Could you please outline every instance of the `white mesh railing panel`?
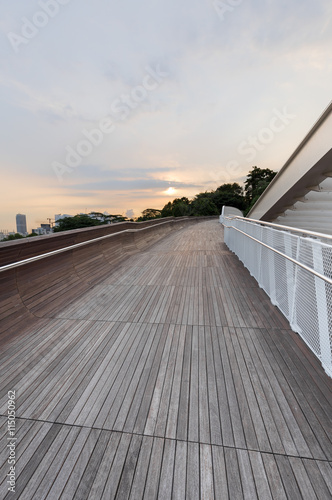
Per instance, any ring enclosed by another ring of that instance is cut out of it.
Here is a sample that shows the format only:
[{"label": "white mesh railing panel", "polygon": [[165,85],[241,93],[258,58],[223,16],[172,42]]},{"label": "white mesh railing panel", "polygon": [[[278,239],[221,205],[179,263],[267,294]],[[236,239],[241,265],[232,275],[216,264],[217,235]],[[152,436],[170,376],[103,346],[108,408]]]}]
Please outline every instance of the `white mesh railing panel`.
[{"label": "white mesh railing panel", "polygon": [[277,306],[288,320],[292,329],[298,333],[314,353],[321,361],[326,372],[332,377],[332,284],[327,280],[332,279],[332,243],[327,243],[311,236],[299,235],[283,230],[278,229],[262,223],[249,221],[240,217],[236,218],[229,217],[224,220],[225,232],[225,243],[240,259],[270,298],[272,303]]}]

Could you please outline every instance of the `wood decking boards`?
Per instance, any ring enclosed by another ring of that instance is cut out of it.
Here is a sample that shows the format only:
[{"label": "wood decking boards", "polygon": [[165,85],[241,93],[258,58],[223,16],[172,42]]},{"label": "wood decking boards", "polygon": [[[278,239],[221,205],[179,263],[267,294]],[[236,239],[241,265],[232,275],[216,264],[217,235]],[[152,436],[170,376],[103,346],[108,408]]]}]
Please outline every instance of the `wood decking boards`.
[{"label": "wood decking boards", "polygon": [[[50,316],[29,320],[25,328],[0,336],[1,367],[0,422],[0,498],[43,499],[217,499],[332,499],[332,440],[331,381],[301,339],[291,331],[286,321],[242,265],[223,243],[223,228],[216,220],[199,223],[172,233],[143,251],[132,256],[105,275],[104,279],[56,311],[56,297],[48,294]],[[6,476],[9,472],[7,442],[7,393],[16,390],[16,496],[7,491]]]}]

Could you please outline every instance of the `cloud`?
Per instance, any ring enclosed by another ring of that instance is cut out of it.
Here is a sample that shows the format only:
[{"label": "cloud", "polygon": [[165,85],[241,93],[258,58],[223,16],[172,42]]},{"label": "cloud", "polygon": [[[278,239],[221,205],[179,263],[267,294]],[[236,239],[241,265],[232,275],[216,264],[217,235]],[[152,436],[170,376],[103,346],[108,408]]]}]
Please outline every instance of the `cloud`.
[{"label": "cloud", "polygon": [[[38,200],[38,210],[72,211],[87,200],[86,205],[114,203],[116,211],[125,211],[129,205],[135,211],[144,209],[146,201],[161,207],[166,199],[163,193],[169,186],[193,195],[222,179],[225,167],[231,159],[239,161],[237,146],[268,123],[273,109],[287,107],[299,118],[257,157],[258,166],[279,169],[329,102],[332,77],[330,50],[332,39],[331,21],[332,5],[329,0],[296,0],[292,2],[268,0],[242,1],[221,20],[213,6],[213,1],[171,0],[163,3],[146,0],[139,2],[110,2],[106,0],[91,2],[68,2],[16,55],[7,38],[8,31],[20,33],[23,17],[32,18],[39,6],[38,2],[3,2],[0,27],[3,43],[0,48],[2,63],[0,100],[2,133],[0,139],[1,154],[0,165],[2,182],[13,194],[6,199],[6,211],[37,210],[32,200]],[[83,137],[82,130],[95,128],[101,119],[111,114],[112,103],[142,84],[148,66],[158,65],[167,70],[168,77],[122,120],[114,119],[116,129],[59,185],[51,166],[53,161],[64,162],[67,144],[74,148]],[[243,162],[240,176],[252,167]],[[45,199],[52,188],[52,205]],[[6,227],[7,216],[0,225]]]},{"label": "cloud", "polygon": [[135,214],[134,215],[134,210],[132,209],[128,209],[126,212],[126,217],[129,218],[133,218]]},{"label": "cloud", "polygon": [[66,186],[62,188],[71,192],[82,191],[93,193],[99,191],[124,191],[128,192],[135,191],[153,190],[154,191],[167,189],[171,185],[177,189],[186,188],[199,188],[200,184],[192,183],[172,181],[172,182],[155,177],[169,170],[164,167],[151,169],[134,168],[122,170],[106,170],[101,167],[86,166],[80,168],[75,171],[75,175]]}]

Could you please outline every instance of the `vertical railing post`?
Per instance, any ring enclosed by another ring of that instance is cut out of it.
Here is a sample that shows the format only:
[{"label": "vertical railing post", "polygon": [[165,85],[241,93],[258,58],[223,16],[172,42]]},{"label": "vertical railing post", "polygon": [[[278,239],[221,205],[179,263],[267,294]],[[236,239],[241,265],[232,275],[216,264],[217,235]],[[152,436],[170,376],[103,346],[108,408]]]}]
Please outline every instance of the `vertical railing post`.
[{"label": "vertical railing post", "polygon": [[[260,287],[262,286],[262,258],[263,246],[261,245],[259,245],[259,258],[258,256],[259,262],[258,278],[257,280]],[[263,234],[264,228],[261,224],[259,227],[259,239],[262,243],[263,239]]]},{"label": "vertical railing post", "polygon": [[[277,305],[276,296],[276,290],[275,271],[276,273],[275,266],[275,256],[273,251],[269,250],[268,251],[268,262],[269,284],[269,294],[271,301],[273,305]],[[274,229],[267,228],[267,233],[268,237],[267,239],[269,246],[274,247],[273,234]]]},{"label": "vertical railing post", "polygon": [[[286,286],[287,294],[288,312],[288,316],[287,318],[291,324],[293,317],[294,302],[295,292],[295,279],[294,281],[295,275],[294,264],[286,259],[285,266],[286,264]],[[286,255],[292,257],[292,236],[285,231],[283,235],[284,239],[284,246]]]},{"label": "vertical railing post", "polygon": [[[292,330],[300,334],[301,334],[301,330],[297,322],[296,310],[296,306],[298,298],[298,279],[299,267],[295,264],[294,273],[294,280],[292,288],[292,293],[290,298],[291,302],[290,309],[290,316],[289,320]],[[300,250],[300,245],[301,241],[300,237],[297,237],[296,254],[295,260],[299,262]]]},{"label": "vertical railing post", "polygon": [[[321,360],[324,370],[332,377],[332,365],[331,348],[328,319],[328,307],[327,300],[326,285],[324,281],[318,277],[315,276],[316,301],[317,305],[318,318],[319,340]],[[317,244],[316,240],[312,240],[313,258],[314,269],[319,273],[324,275],[324,269],[323,254],[321,245]]]}]

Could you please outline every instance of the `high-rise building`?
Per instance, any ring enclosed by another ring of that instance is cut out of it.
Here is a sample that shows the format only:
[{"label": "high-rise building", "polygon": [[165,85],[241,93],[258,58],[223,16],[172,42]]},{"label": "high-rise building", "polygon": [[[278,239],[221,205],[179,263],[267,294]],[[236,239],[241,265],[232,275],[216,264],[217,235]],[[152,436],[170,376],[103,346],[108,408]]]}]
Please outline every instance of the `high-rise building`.
[{"label": "high-rise building", "polygon": [[17,232],[20,233],[24,234],[27,233],[26,215],[22,214],[17,214],[16,216],[16,220]]}]

